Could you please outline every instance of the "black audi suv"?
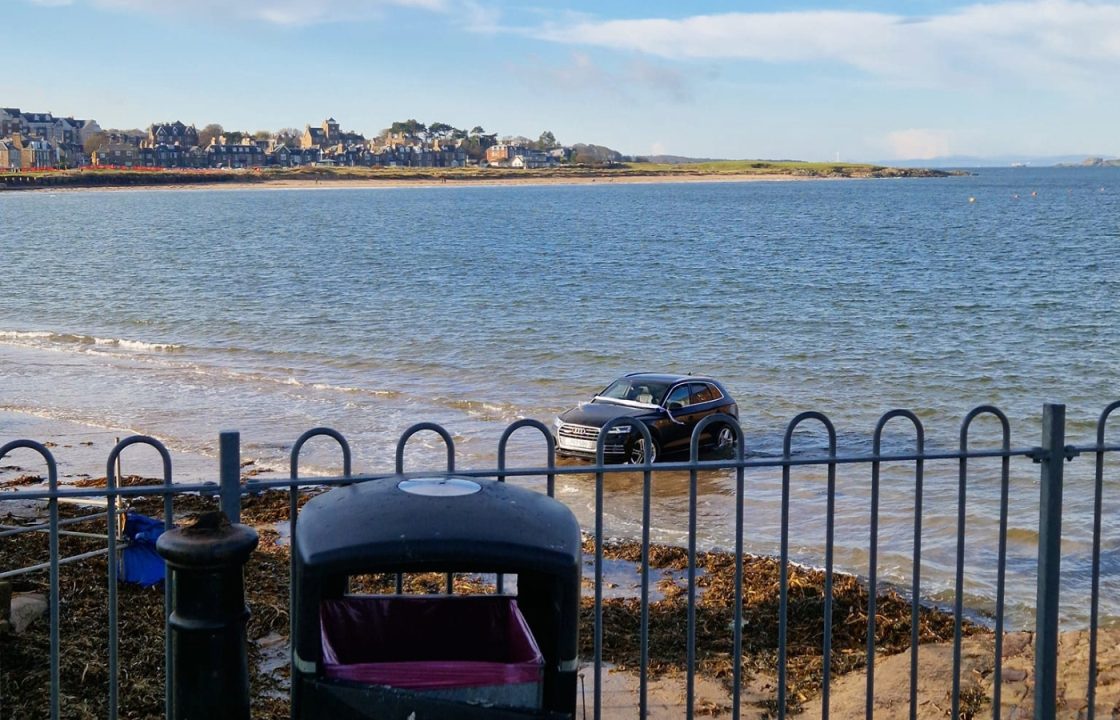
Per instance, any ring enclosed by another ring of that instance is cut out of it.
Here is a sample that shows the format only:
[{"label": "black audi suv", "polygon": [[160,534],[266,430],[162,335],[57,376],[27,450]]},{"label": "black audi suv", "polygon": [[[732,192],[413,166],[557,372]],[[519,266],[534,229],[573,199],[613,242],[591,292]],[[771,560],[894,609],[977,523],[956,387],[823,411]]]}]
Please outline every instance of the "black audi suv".
[{"label": "black audi suv", "polygon": [[[708,377],[650,373],[632,373],[619,378],[586,403],[582,403],[558,416],[554,421],[553,429],[558,455],[594,458],[601,429],[609,420],[622,417],[646,424],[652,438],[652,446],[648,448],[633,423],[620,423],[608,431],[604,447],[605,459],[609,462],[645,463],[648,454],[650,463],[663,456],[688,453],[693,430],[702,419],[713,414],[722,413],[738,420],[738,406],[721,382]],[[735,430],[728,423],[709,424],[701,438],[702,447],[724,451],[733,449],[736,437]]]}]

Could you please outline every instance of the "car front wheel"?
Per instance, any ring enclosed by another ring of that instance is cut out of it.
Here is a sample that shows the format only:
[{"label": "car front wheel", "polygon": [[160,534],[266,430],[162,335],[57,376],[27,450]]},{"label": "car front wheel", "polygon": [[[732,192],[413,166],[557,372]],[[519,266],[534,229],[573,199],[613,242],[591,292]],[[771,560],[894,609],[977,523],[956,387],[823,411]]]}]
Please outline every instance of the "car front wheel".
[{"label": "car front wheel", "polygon": [[[630,448],[626,456],[626,462],[629,464],[645,464],[647,460],[647,442],[644,438],[639,436],[632,441]],[[658,453],[657,441],[650,441],[648,447],[648,460],[651,464],[656,461]]]},{"label": "car front wheel", "polygon": [[733,428],[728,425],[721,425],[716,435],[715,450],[722,452],[728,452],[734,450],[736,445],[736,436]]}]

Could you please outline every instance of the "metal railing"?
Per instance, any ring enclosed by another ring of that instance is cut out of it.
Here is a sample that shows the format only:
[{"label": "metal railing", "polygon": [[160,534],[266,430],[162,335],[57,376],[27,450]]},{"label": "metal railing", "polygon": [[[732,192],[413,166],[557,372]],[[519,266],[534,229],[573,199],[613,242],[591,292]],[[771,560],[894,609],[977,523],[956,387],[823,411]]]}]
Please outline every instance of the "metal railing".
[{"label": "metal railing", "polygon": [[[590,475],[594,477],[594,516],[588,531],[594,538],[592,717],[603,716],[604,521],[605,479],[615,473],[641,474],[639,663],[637,717],[645,717],[649,709],[651,500],[655,473],[688,473],[686,685],[684,715],[693,718],[696,704],[698,575],[698,513],[700,473],[732,472],[734,480],[734,622],[729,630],[732,650],[731,715],[739,718],[743,691],[744,543],[755,538],[745,525],[748,473],[781,471],[776,716],[787,715],[791,480],[794,469],[816,466],[826,470],[821,700],[822,718],[829,715],[832,661],[837,469],[843,466],[870,466],[867,585],[866,718],[872,718],[875,693],[876,599],[881,588],[878,571],[881,469],[884,462],[913,464],[913,521],[911,557],[909,717],[918,716],[919,613],[929,602],[922,596],[924,487],[928,462],[957,461],[955,576],[953,584],[952,717],[960,717],[965,574],[968,569],[965,553],[970,461],[999,458],[1000,472],[992,716],[1000,718],[1011,462],[1026,459],[1040,465],[1034,679],[1034,717],[1055,717],[1057,702],[1059,612],[1064,466],[1082,455],[1094,457],[1087,717],[1095,717],[1102,519],[1106,461],[1120,446],[1106,444],[1107,426],[1120,401],[1108,405],[1097,419],[1095,445],[1065,445],[1065,406],[1048,404],[1043,408],[1040,446],[1012,448],[1008,418],[995,406],[976,407],[961,422],[958,448],[928,451],[923,423],[913,412],[895,409],[883,415],[874,428],[871,453],[838,454],[837,431],[826,415],[810,411],[793,418],[785,429],[780,457],[746,455],[743,432],[732,417],[717,415],[703,419],[692,433],[688,460],[639,465],[606,465],[602,440],[615,424],[631,424],[650,446],[649,428],[620,418],[603,426],[594,465],[557,465],[553,436],[543,423],[524,419],[509,425],[498,442],[497,468],[475,470],[456,467],[453,437],[441,426],[426,422],[408,428],[398,440],[394,474],[352,475],[350,446],[341,434],[325,427],[306,431],[291,447],[289,479],[241,481],[239,435],[235,431],[220,434],[220,484],[172,484],[171,456],[157,439],[138,436],[121,440],[108,457],[105,488],[59,487],[56,461],[47,446],[26,439],[0,446],[0,459],[19,448],[39,453],[48,469],[47,489],[17,489],[0,494],[0,501],[46,501],[49,521],[0,532],[0,550],[6,538],[20,532],[49,532],[49,562],[31,569],[49,569],[50,657],[50,718],[59,718],[59,566],[76,558],[60,558],[59,538],[69,520],[59,519],[59,502],[77,498],[107,498],[107,511],[82,519],[106,518],[107,548],[94,552],[116,557],[116,502],[139,496],[162,495],[165,528],[174,525],[172,496],[190,493],[218,495],[222,510],[237,523],[244,494],[280,488],[289,492],[289,538],[294,559],[299,490],[374,481],[389,477],[431,475],[404,471],[405,448],[410,438],[421,432],[435,432],[446,445],[446,467],[436,472],[493,479],[544,477],[548,494],[554,496],[557,476]],[[156,448],[163,461],[163,485],[119,487],[114,466],[123,450],[138,443]],[[301,478],[300,455],[307,441],[321,435],[337,441],[342,457],[341,476]],[[117,566],[108,562],[109,671],[109,718],[118,717]],[[546,465],[534,467],[508,467],[507,445],[514,432],[527,429],[543,435]],[[733,427],[737,438],[733,458],[700,459],[700,436],[715,423]],[[884,428],[903,422],[913,426],[913,452],[882,452]],[[972,424],[981,416],[997,420],[1001,437],[997,445],[976,450],[970,446]],[[794,441],[808,425],[823,428],[827,452],[807,455],[794,452]]]}]

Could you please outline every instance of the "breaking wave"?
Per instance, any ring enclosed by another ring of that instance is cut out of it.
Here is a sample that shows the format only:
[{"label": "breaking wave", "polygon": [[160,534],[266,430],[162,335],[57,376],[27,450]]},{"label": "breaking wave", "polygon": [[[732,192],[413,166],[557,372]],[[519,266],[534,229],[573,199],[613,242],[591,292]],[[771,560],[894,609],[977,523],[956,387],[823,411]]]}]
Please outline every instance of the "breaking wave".
[{"label": "breaking wave", "polygon": [[120,338],[104,338],[90,335],[44,331],[30,331],[0,330],[0,342],[16,345],[63,350],[70,348],[111,347],[136,352],[172,352],[184,350],[186,346],[179,344],[150,342]]}]

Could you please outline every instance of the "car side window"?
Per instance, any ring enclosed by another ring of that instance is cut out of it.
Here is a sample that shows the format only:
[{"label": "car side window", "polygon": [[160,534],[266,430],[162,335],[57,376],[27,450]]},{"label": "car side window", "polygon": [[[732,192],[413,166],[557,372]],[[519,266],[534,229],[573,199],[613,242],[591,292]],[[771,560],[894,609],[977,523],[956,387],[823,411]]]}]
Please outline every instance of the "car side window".
[{"label": "car side window", "polygon": [[672,389],[666,401],[666,407],[670,407],[674,403],[678,403],[682,406],[690,405],[690,393],[688,384],[682,384]]},{"label": "car side window", "polygon": [[713,388],[707,384],[699,383],[691,385],[691,404],[697,404],[709,402],[717,398]]}]

